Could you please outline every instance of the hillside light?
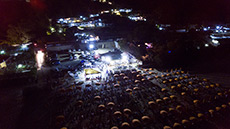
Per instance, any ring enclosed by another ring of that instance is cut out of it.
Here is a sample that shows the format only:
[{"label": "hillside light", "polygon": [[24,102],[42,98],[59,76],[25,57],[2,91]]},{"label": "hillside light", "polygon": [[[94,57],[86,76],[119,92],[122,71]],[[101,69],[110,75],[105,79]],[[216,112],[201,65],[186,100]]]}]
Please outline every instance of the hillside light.
[{"label": "hillside light", "polygon": [[213,40],[215,39],[212,40],[213,44],[218,44],[220,42],[217,40]]}]

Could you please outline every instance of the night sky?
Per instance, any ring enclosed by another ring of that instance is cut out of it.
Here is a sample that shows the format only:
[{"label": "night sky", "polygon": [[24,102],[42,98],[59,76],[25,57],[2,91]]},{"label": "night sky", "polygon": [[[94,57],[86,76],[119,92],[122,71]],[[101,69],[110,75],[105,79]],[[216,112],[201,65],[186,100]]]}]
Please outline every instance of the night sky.
[{"label": "night sky", "polygon": [[[159,23],[182,24],[195,24],[193,23],[202,24],[209,24],[230,23],[230,0],[114,0],[115,5],[113,6],[120,7],[126,7],[131,8],[142,13],[153,20]],[[0,36],[3,31],[7,29],[8,24],[14,24],[22,18],[28,18],[30,13],[34,11],[40,12],[45,14],[52,18],[61,17],[75,16],[83,14],[87,14],[90,12],[95,12],[101,9],[112,8],[107,5],[89,1],[91,0],[33,0],[29,3],[22,0],[0,0],[0,18],[1,16],[0,25]]]}]

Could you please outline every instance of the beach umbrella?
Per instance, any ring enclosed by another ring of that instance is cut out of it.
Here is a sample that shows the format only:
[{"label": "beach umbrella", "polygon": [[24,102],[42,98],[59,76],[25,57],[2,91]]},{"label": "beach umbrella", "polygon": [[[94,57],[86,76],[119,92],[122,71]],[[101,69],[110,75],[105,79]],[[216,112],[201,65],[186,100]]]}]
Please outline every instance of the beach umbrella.
[{"label": "beach umbrella", "polygon": [[139,75],[136,75],[137,78],[141,77],[141,75],[137,74]]},{"label": "beach umbrella", "polygon": [[161,77],[165,77],[166,76],[162,74]]},{"label": "beach umbrella", "polygon": [[169,97],[164,97],[163,100],[165,101],[169,101],[170,100]]},{"label": "beach umbrella", "polygon": [[149,70],[153,70],[153,68],[149,68]]},{"label": "beach umbrella", "polygon": [[123,128],[129,128],[130,127],[129,123],[125,122],[123,122],[121,126]]},{"label": "beach umbrella", "polygon": [[128,76],[124,76],[123,80],[124,79],[126,80],[130,78]]},{"label": "beach umbrella", "polygon": [[105,109],[105,105],[101,104],[97,107],[101,110]]},{"label": "beach umbrella", "polygon": [[60,122],[64,121],[65,117],[64,115],[60,115],[56,117],[56,121],[59,122]]},{"label": "beach umbrella", "polygon": [[144,69],[145,72],[149,71],[149,69]]},{"label": "beach umbrella", "polygon": [[137,72],[135,71],[130,72],[133,74],[134,74]]},{"label": "beach umbrella", "polygon": [[205,78],[202,80],[206,82],[209,81]]},{"label": "beach umbrella", "polygon": [[183,125],[187,126],[189,123],[189,121],[185,119],[183,119],[182,122]]},{"label": "beach umbrella", "polygon": [[169,79],[169,82],[172,82],[173,80],[174,79]]},{"label": "beach umbrella", "polygon": [[181,74],[184,74],[184,71],[181,71]]},{"label": "beach umbrella", "polygon": [[143,82],[146,81],[144,78],[140,80]]},{"label": "beach umbrella", "polygon": [[156,103],[160,104],[161,102],[162,104],[162,100],[160,99],[156,99]]},{"label": "beach umbrella", "polygon": [[141,122],[137,119],[133,119],[132,122],[133,126],[135,127],[140,126]]},{"label": "beach umbrella", "polygon": [[135,83],[140,83],[140,80],[135,80]]},{"label": "beach umbrella", "polygon": [[114,77],[119,77],[119,75],[118,74],[114,74]]},{"label": "beach umbrella", "polygon": [[218,96],[222,96],[222,93],[217,93]]},{"label": "beach umbrella", "polygon": [[204,115],[202,113],[198,113],[197,116],[198,118],[202,118]]},{"label": "beach umbrella", "polygon": [[174,100],[176,99],[176,96],[174,95],[170,95],[170,98]]},{"label": "beach umbrella", "polygon": [[185,79],[188,79],[188,76],[184,76]]},{"label": "beach umbrella", "polygon": [[173,79],[176,81],[178,81],[178,78]]},{"label": "beach umbrella", "polygon": [[148,80],[152,80],[153,78],[152,77],[148,77]]},{"label": "beach umbrella", "polygon": [[167,111],[163,110],[161,110],[160,113],[162,115],[167,115]]},{"label": "beach umbrella", "polygon": [[96,96],[93,98],[97,101],[98,101],[102,98],[100,96]]},{"label": "beach umbrella", "polygon": [[161,83],[166,84],[168,82],[165,80]]},{"label": "beach umbrella", "polygon": [[149,72],[150,75],[154,73],[153,72]]},{"label": "beach umbrella", "polygon": [[173,108],[169,108],[169,112],[171,113],[175,112],[175,109]]},{"label": "beach umbrella", "polygon": [[145,76],[148,75],[144,73],[140,76]]},{"label": "beach umbrella", "polygon": [[133,90],[139,90],[141,88],[138,87],[134,87]]},{"label": "beach umbrella", "polygon": [[132,92],[132,89],[126,89],[126,92]]},{"label": "beach umbrella", "polygon": [[120,129],[116,126],[112,126],[114,127],[111,127],[111,129]]},{"label": "beach umbrella", "polygon": [[164,126],[164,128],[162,129],[173,129],[169,126]]},{"label": "beach umbrella", "polygon": [[82,100],[78,100],[76,104],[78,105],[76,106],[80,106],[84,103],[83,102]]},{"label": "beach umbrella", "polygon": [[183,96],[187,94],[184,92],[181,93],[182,97]]},{"label": "beach umbrella", "polygon": [[116,88],[121,86],[118,84],[114,84],[115,89]]},{"label": "beach umbrella", "polygon": [[172,86],[170,87],[172,90],[176,88],[176,86]]},{"label": "beach umbrella", "polygon": [[147,123],[148,122],[150,121],[150,117],[148,116],[142,116],[142,118],[141,118],[143,122]]},{"label": "beach umbrella", "polygon": [[223,108],[226,108],[228,106],[224,104],[220,106]]},{"label": "beach umbrella", "polygon": [[155,78],[159,78],[159,76],[155,76]]},{"label": "beach umbrella", "polygon": [[195,87],[194,92],[198,92],[198,90],[200,89],[196,88]]},{"label": "beach umbrella", "polygon": [[92,86],[89,84],[84,85],[87,87],[88,87]]},{"label": "beach umbrella", "polygon": [[125,76],[125,74],[124,73],[120,73],[120,76]]},{"label": "beach umbrella", "polygon": [[189,120],[193,122],[195,122],[197,118],[193,116],[188,118],[190,119]]},{"label": "beach umbrella", "polygon": [[217,83],[215,84],[217,88],[218,87],[221,85]]},{"label": "beach umbrella", "polygon": [[75,84],[77,85],[81,85],[85,82],[82,81],[80,81]]},{"label": "beach umbrella", "polygon": [[119,111],[115,111],[114,114],[114,116],[119,117],[123,114]]},{"label": "beach umbrella", "polygon": [[210,109],[210,110],[207,111],[212,115],[214,114],[214,110]]},{"label": "beach umbrella", "polygon": [[154,101],[150,101],[149,100],[148,105],[155,105],[155,102]]},{"label": "beach umbrella", "polygon": [[107,105],[111,107],[115,105],[113,102],[109,102]]},{"label": "beach umbrella", "polygon": [[177,123],[174,123],[173,128],[174,129],[176,129],[181,128],[181,124]]},{"label": "beach umbrella", "polygon": [[167,89],[166,88],[162,88],[161,91],[163,92],[167,92]]},{"label": "beach umbrella", "polygon": [[214,85],[212,84],[209,86],[212,88],[214,88]]},{"label": "beach umbrella", "polygon": [[76,89],[81,90],[83,88],[80,86],[76,86]]},{"label": "beach umbrella", "polygon": [[131,110],[127,108],[122,111],[126,114],[131,114]]},{"label": "beach umbrella", "polygon": [[180,80],[184,79],[182,78],[184,77],[179,77]]},{"label": "beach umbrella", "polygon": [[96,82],[97,87],[98,86],[102,84],[100,82]]},{"label": "beach umbrella", "polygon": [[177,105],[176,110],[181,111],[183,109],[181,105]]},{"label": "beach umbrella", "polygon": [[199,100],[193,100],[194,105],[195,104],[198,104]]},{"label": "beach umbrella", "polygon": [[149,101],[148,104],[151,108],[154,108],[156,105],[157,104],[153,101]]},{"label": "beach umbrella", "polygon": [[216,107],[216,109],[215,107],[216,111],[220,111],[221,109],[221,107]]}]

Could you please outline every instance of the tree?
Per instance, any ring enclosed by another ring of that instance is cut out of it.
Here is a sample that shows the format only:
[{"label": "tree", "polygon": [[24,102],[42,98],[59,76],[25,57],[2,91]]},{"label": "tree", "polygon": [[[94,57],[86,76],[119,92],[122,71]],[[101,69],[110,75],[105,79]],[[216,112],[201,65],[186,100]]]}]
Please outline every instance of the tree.
[{"label": "tree", "polygon": [[9,27],[7,31],[7,38],[8,44],[20,44],[29,42],[31,40],[31,36],[27,33],[29,33],[29,29],[25,28],[19,24],[15,25],[9,25]]}]

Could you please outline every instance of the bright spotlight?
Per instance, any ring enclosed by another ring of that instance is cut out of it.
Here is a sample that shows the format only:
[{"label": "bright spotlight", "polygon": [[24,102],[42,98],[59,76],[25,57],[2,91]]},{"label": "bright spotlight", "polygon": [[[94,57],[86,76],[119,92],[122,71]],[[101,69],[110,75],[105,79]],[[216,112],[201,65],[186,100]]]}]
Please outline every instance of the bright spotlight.
[{"label": "bright spotlight", "polygon": [[125,53],[123,53],[121,54],[122,58],[122,62],[127,62],[129,59],[128,55]]},{"label": "bright spotlight", "polygon": [[111,62],[112,60],[113,59],[109,56],[108,56],[105,58],[107,63]]},{"label": "bright spotlight", "polygon": [[29,49],[27,45],[28,44],[22,44],[21,49],[22,50],[28,50]]},{"label": "bright spotlight", "polygon": [[90,49],[93,49],[94,47],[93,43],[92,45],[91,43],[89,46]]},{"label": "bright spotlight", "polygon": [[44,62],[44,53],[42,51],[38,51],[36,57],[37,61],[38,69],[41,69],[42,65]]},{"label": "bright spotlight", "polygon": [[0,50],[0,54],[5,54],[5,51],[3,49],[1,52]]},{"label": "bright spotlight", "polygon": [[17,68],[22,68],[24,66],[22,64],[18,64]]},{"label": "bright spotlight", "polygon": [[218,44],[219,42],[220,41],[216,40],[213,39],[212,41],[214,44]]},{"label": "bright spotlight", "polygon": [[103,56],[102,58],[102,62],[103,61],[107,63],[110,63],[112,60],[113,59],[109,56]]}]

